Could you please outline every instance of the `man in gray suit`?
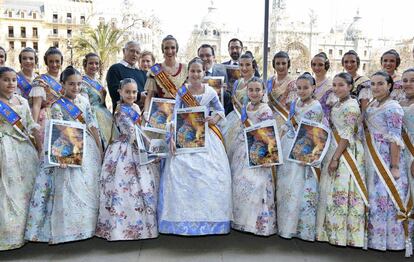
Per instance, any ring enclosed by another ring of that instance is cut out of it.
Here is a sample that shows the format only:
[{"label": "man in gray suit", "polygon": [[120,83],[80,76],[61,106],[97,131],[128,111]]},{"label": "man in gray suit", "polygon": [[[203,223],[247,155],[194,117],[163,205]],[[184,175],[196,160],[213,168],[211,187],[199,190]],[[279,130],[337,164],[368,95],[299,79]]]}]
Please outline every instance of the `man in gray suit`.
[{"label": "man in gray suit", "polygon": [[[203,65],[205,72],[205,76],[224,76],[224,83],[227,83],[227,76],[226,69],[224,65],[215,63],[215,54],[214,50],[212,46],[208,44],[202,44],[198,49],[197,53],[199,57],[203,60]],[[231,102],[231,94],[225,87],[223,92],[224,102],[223,107],[224,107],[226,115],[232,111],[233,111],[233,106]]]}]

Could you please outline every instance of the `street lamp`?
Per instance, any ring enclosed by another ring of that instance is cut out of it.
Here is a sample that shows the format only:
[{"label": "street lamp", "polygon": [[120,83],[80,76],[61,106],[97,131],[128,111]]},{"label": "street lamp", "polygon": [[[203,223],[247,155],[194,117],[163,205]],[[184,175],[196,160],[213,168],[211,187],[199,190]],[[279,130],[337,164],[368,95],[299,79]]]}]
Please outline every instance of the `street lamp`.
[{"label": "street lamp", "polygon": [[71,39],[67,39],[67,47],[70,51],[70,65],[73,66],[73,48],[72,44]]}]

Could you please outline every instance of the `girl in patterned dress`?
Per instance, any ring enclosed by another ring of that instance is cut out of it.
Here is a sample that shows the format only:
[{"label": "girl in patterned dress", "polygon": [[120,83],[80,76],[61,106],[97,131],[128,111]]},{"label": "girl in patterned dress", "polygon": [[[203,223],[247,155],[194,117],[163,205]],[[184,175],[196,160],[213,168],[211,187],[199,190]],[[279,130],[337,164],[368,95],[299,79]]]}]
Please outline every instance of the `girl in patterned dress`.
[{"label": "girl in patterned dress", "polygon": [[[405,202],[409,189],[408,170],[402,148],[404,148],[404,143],[401,136],[404,112],[402,108],[397,101],[391,99],[390,95],[392,91],[393,82],[392,77],[385,72],[380,71],[371,76],[371,83],[374,99],[367,108],[365,122],[372,139],[373,146],[383,165],[387,170],[389,174],[389,178],[395,186],[398,196]],[[368,239],[368,247],[380,250],[401,250],[406,249],[406,242],[403,221],[397,217],[400,213],[393,200],[395,198],[394,194],[389,195],[386,184],[382,181],[383,173],[377,173],[377,163],[373,161],[365,138],[366,171],[369,196]],[[410,220],[407,234],[412,235],[412,222]]]},{"label": "girl in patterned dress", "polygon": [[81,94],[86,97],[89,101],[91,105],[92,111],[95,116],[98,123],[100,133],[104,148],[106,148],[108,144],[109,140],[111,136],[113,118],[111,112],[106,108],[105,104],[106,94],[106,90],[99,81],[96,76],[99,72],[101,64],[100,59],[95,53],[88,53],[85,57],[83,61],[83,66],[85,70],[85,74],[83,78],[81,90]]},{"label": "girl in patterned dress", "polygon": [[121,81],[119,90],[120,96],[120,103],[117,107],[115,113],[115,124],[120,133],[118,137],[113,140],[107,148],[102,169],[100,183],[100,206],[97,226],[96,235],[111,241],[120,240],[130,240],[154,238],[158,236],[157,220],[156,215],[159,173],[159,166],[156,162],[146,163],[140,163],[139,150],[136,135],[137,123],[131,118],[130,113],[140,117],[140,109],[134,102],[137,97],[137,84],[133,79],[128,78]]},{"label": "girl in patterned dress", "polygon": [[[278,166],[277,172],[278,176],[276,193],[277,205],[277,214],[278,234],[285,238],[297,237],[309,241],[314,241],[316,233],[316,216],[319,191],[317,178],[311,170],[312,166],[307,166],[287,160],[292,143],[293,144],[296,131],[291,121],[293,116],[298,124],[301,119],[305,119],[321,123],[323,119],[323,111],[319,101],[315,100],[312,95],[315,88],[315,80],[309,73],[305,73],[296,80],[298,98],[292,108],[288,121],[282,129],[283,130],[281,142],[284,160],[284,164]],[[313,163],[314,167],[319,163]]]},{"label": "girl in patterned dress", "polygon": [[390,49],[382,54],[380,61],[381,63],[382,69],[389,74],[392,78],[394,83],[393,86],[393,90],[390,95],[392,99],[399,101],[404,100],[405,96],[404,91],[402,87],[401,75],[397,74],[397,70],[401,62],[401,59],[399,54],[396,50],[392,49]]},{"label": "girl in patterned dress", "polygon": [[[317,218],[317,239],[320,241],[327,241],[333,245],[363,247],[365,234],[365,206],[363,196],[366,202],[366,195],[364,156],[364,149],[358,132],[358,128],[361,114],[358,102],[350,97],[350,92],[352,88],[353,80],[350,74],[343,72],[335,76],[333,80],[333,91],[339,100],[332,108],[330,119],[332,129],[339,134],[339,143],[332,136],[330,147],[324,160],[320,185],[320,194]],[[345,149],[352,156],[359,172],[359,175],[364,184],[362,187],[357,184],[343,156]],[[362,194],[360,190],[365,190]]]},{"label": "girl in patterned dress", "polygon": [[[17,86],[16,73],[13,69],[6,67],[0,67],[0,182],[0,251],[18,248],[24,245],[24,232],[26,224],[26,220],[31,193],[33,188],[34,180],[38,172],[38,153],[30,140],[29,132],[36,136],[36,144],[41,150],[41,142],[38,130],[39,126],[32,118],[29,106],[27,100],[17,94],[14,94]],[[6,114],[13,111],[21,118],[17,124],[13,123],[16,118],[10,119],[5,116],[12,117],[12,114]]]},{"label": "girl in patterned dress", "polygon": [[[82,82],[81,73],[69,65],[62,73],[60,79],[63,89],[65,103],[70,103],[80,109],[82,118],[75,117],[58,102],[54,103],[51,107],[51,118],[55,119],[83,123],[86,127],[83,162],[81,167],[68,167],[65,163],[57,167],[47,167],[45,172],[50,178],[47,185],[36,185],[31,200],[31,209],[29,213],[28,226],[26,237],[35,241],[44,241],[54,244],[86,239],[94,236],[97,219],[99,203],[99,194],[98,185],[102,162],[101,158],[102,150],[96,121],[92,113],[90,105],[87,99],[80,95],[80,87]],[[47,190],[47,195],[43,192]]]},{"label": "girl in patterned dress", "polygon": [[[235,152],[230,160],[230,165],[232,173],[233,209],[233,215],[232,228],[242,231],[249,232],[258,235],[268,236],[276,233],[275,187],[275,183],[271,167],[267,166],[253,168],[249,168],[247,162],[247,154],[245,145],[244,126],[239,119],[238,127],[236,127],[239,133],[232,142],[232,146],[239,148]],[[246,105],[247,117],[251,124],[256,124],[263,121],[273,119],[273,114],[269,106],[262,101],[264,95],[265,89],[264,85],[261,79],[254,77],[247,82],[247,93],[250,102]]]}]

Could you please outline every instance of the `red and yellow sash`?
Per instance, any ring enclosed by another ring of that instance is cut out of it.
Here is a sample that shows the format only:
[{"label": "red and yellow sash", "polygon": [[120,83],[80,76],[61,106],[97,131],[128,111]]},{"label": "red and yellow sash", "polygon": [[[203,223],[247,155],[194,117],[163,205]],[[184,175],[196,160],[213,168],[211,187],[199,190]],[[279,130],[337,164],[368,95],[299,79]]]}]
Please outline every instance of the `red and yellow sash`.
[{"label": "red and yellow sash", "polygon": [[[285,120],[283,121],[287,121],[289,117],[289,111],[279,102],[273,97],[271,92],[273,87],[273,80],[271,79],[269,79],[267,83],[267,91],[268,95],[269,103],[268,103],[273,112],[275,112],[279,114]],[[298,124],[293,116],[290,118],[292,124],[296,129],[298,125]]]},{"label": "red and yellow sash", "polygon": [[[189,90],[187,89],[185,85],[183,85],[178,91],[178,93],[181,98],[187,106],[192,107],[200,106],[200,105],[197,100],[193,97]],[[208,124],[209,128],[216,134],[223,143],[224,145],[224,139],[222,134],[220,130],[217,126],[213,124]]]},{"label": "red and yellow sash", "polygon": [[411,237],[409,233],[409,220],[414,218],[414,214],[412,214],[412,210],[414,205],[410,190],[408,192],[405,202],[400,195],[396,186],[396,183],[389,169],[385,164],[381,156],[378,152],[368,128],[365,128],[365,137],[370,157],[372,161],[374,167],[379,177],[386,189],[390,198],[398,211],[397,219],[403,223],[404,232],[406,241],[406,256],[410,256],[412,253],[411,241]]},{"label": "red and yellow sash", "polygon": [[169,78],[167,74],[163,71],[160,64],[155,64],[150,69],[153,74],[158,82],[162,84],[165,89],[166,90],[167,90],[172,97],[175,98],[177,93],[177,89],[178,89],[174,84]]}]

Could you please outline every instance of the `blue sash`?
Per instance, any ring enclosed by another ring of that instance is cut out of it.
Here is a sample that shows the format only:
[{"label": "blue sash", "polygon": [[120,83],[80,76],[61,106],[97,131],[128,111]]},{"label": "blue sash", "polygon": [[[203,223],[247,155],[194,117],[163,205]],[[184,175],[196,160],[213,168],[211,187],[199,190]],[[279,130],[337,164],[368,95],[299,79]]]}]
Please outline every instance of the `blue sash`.
[{"label": "blue sash", "polygon": [[35,144],[34,140],[32,140],[32,138],[26,130],[21,121],[21,117],[8,105],[0,100],[0,116],[2,116],[9,124],[17,129],[22,135],[26,136],[33,145]]},{"label": "blue sash", "polygon": [[54,95],[60,96],[60,95],[62,91],[62,86],[55,80],[51,77],[45,74],[43,74],[42,76],[41,74],[41,79],[45,81],[51,88],[56,94]]},{"label": "blue sash", "polygon": [[134,124],[140,125],[142,120],[141,117],[138,112],[133,109],[132,106],[127,105],[123,104],[120,104],[120,108],[121,112],[123,112],[129,116],[132,120]]},{"label": "blue sash", "polygon": [[92,79],[85,75],[81,78],[85,81],[99,92],[101,93],[103,91],[103,87],[99,82]]},{"label": "blue sash", "polygon": [[27,99],[32,88],[31,84],[30,84],[25,77],[19,74],[16,75],[17,79],[17,84],[19,88],[21,91],[23,97]]},{"label": "blue sash", "polygon": [[235,95],[239,82],[239,80],[236,80],[233,85],[232,95]]},{"label": "blue sash", "polygon": [[289,119],[292,119],[293,115],[294,117],[295,111],[296,99],[294,102],[293,100],[291,104],[290,105],[289,115]]},{"label": "blue sash", "polygon": [[1,101],[0,102],[0,114],[7,122],[13,126],[17,124],[21,118],[20,117],[10,106],[5,103]]},{"label": "blue sash", "polygon": [[273,85],[273,80],[271,79],[273,78],[267,80],[267,93],[270,94],[271,94]]},{"label": "blue sash", "polygon": [[69,113],[69,114],[74,120],[78,120],[82,123],[85,123],[84,119],[82,115],[82,111],[73,103],[68,99],[64,97],[62,97],[56,101],[65,111]]},{"label": "blue sash", "polygon": [[241,121],[243,124],[246,120],[247,122],[248,117],[247,112],[247,104],[245,105],[241,108]]}]

